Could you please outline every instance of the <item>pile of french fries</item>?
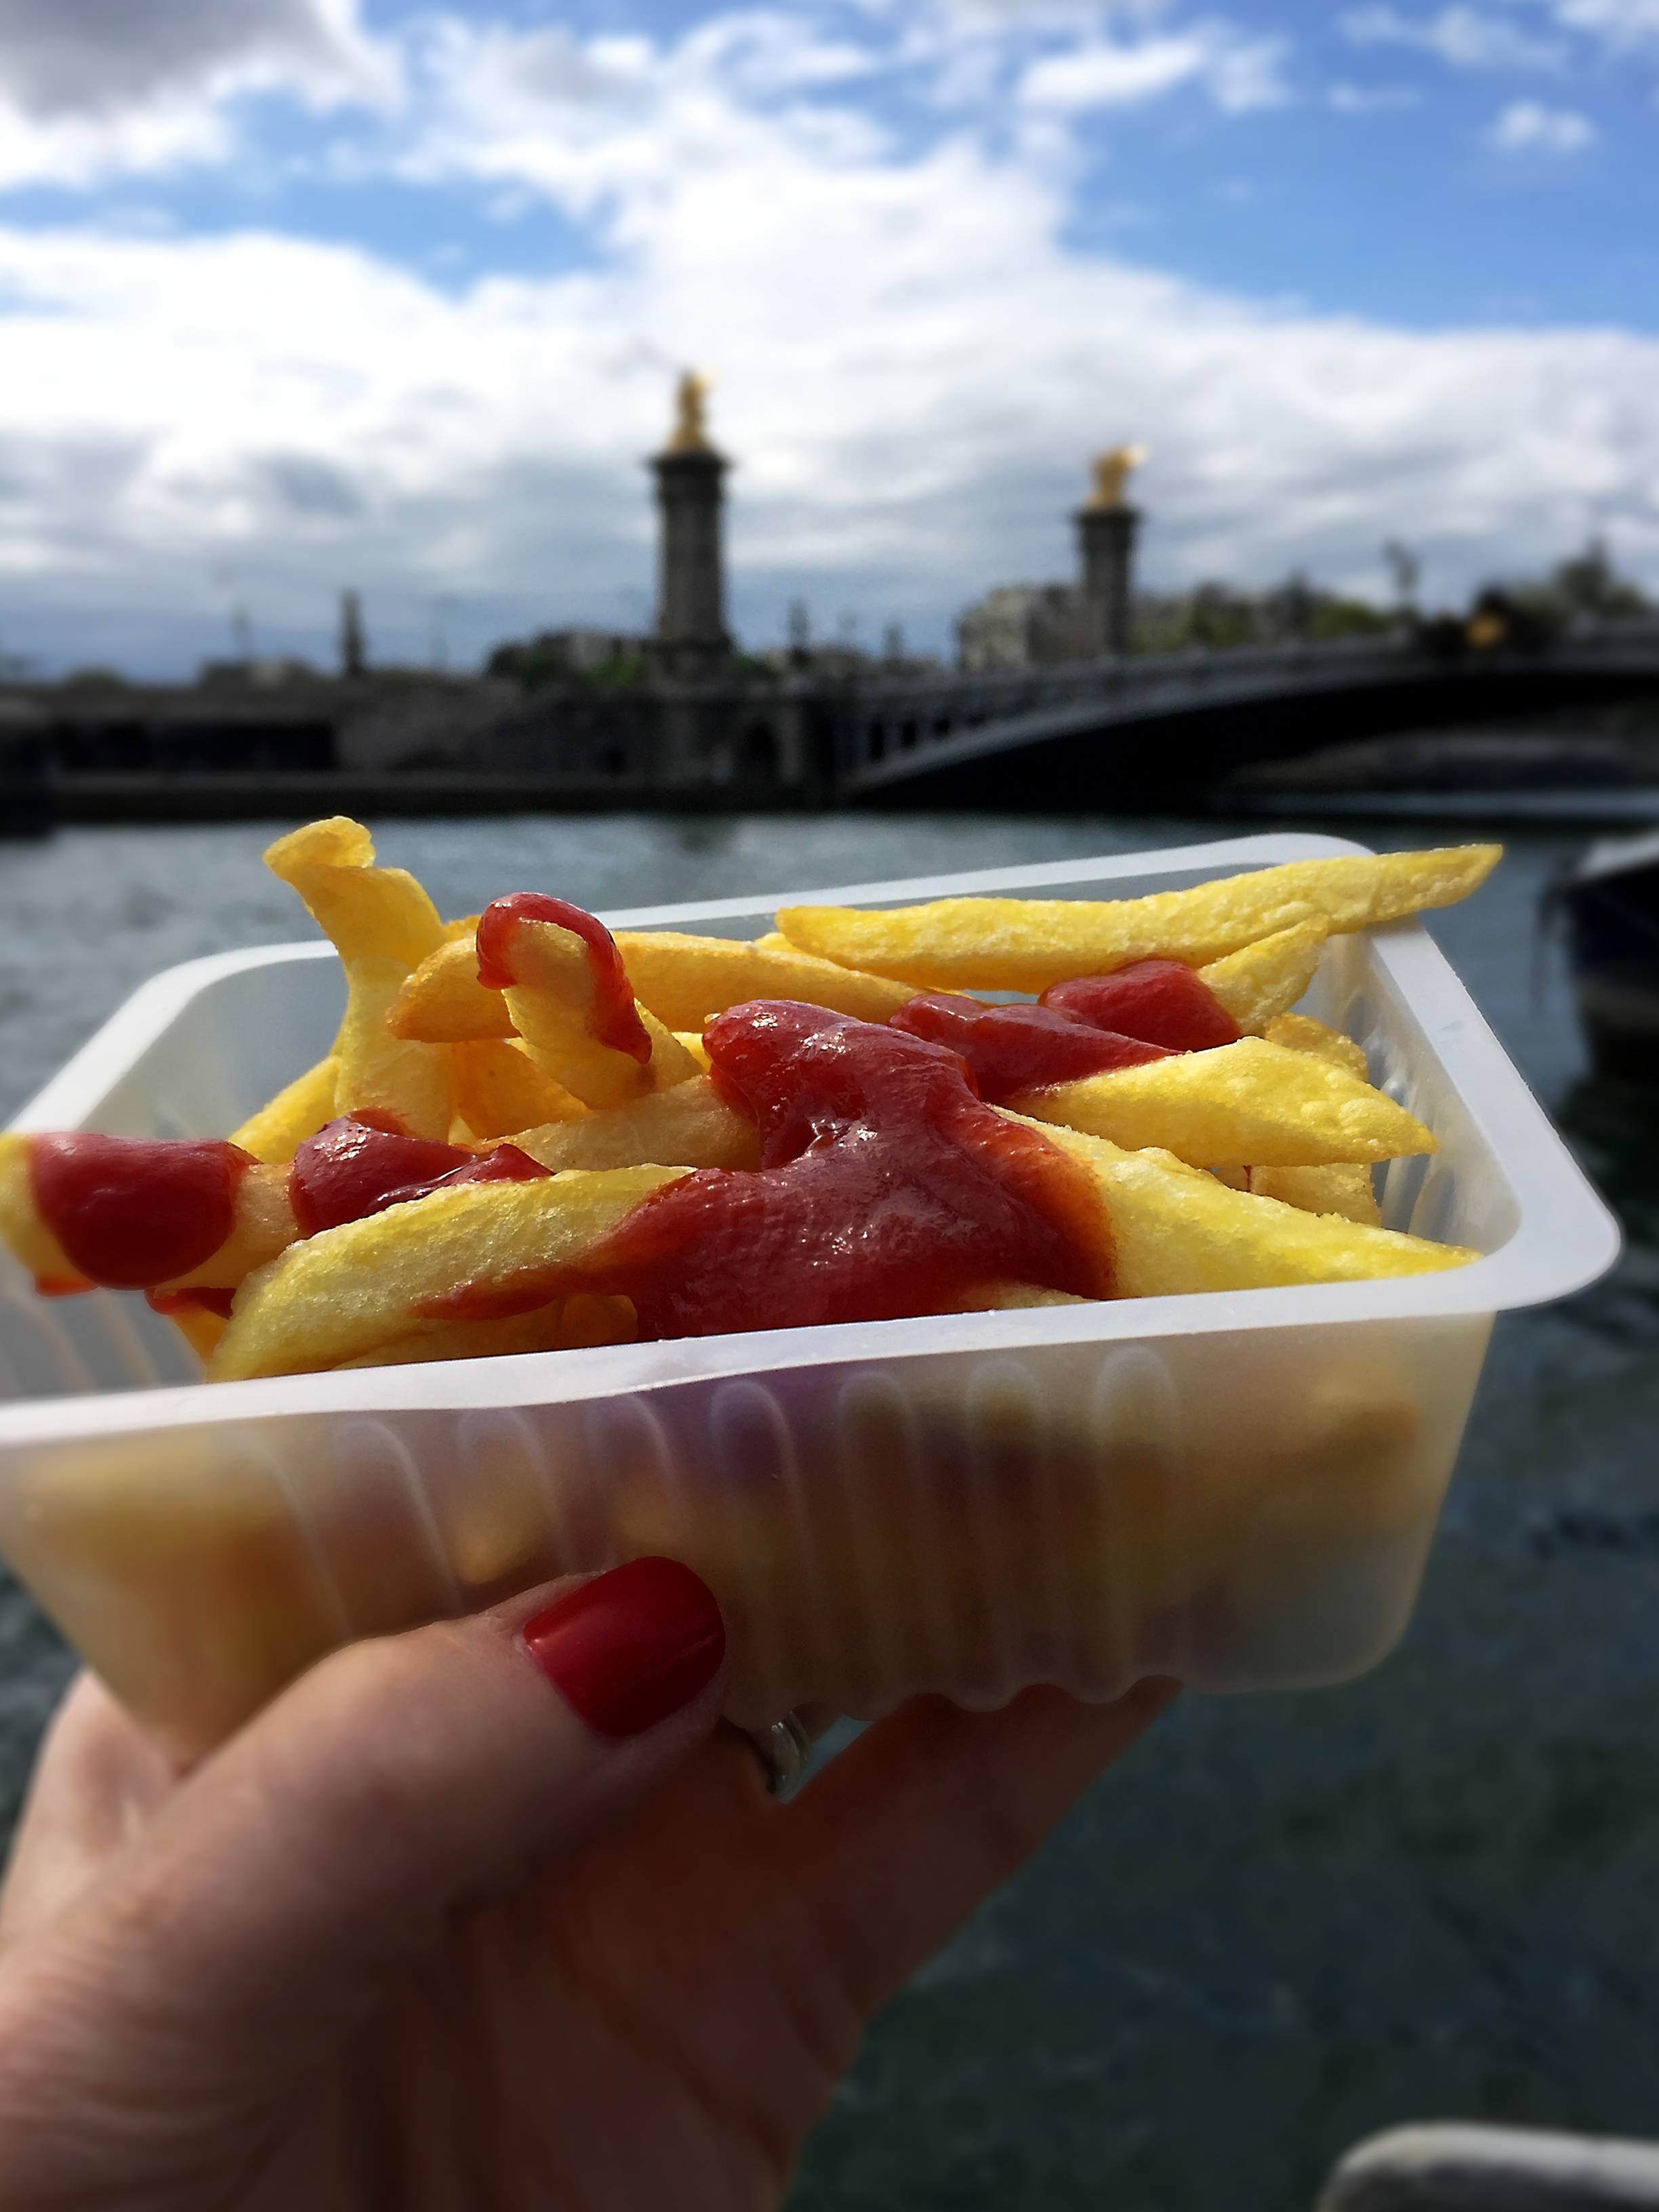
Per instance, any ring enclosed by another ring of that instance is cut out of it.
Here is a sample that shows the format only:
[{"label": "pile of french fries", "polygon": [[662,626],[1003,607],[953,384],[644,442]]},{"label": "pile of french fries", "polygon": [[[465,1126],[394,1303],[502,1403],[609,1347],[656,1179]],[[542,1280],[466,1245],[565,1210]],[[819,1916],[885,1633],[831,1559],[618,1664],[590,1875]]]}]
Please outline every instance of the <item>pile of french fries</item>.
[{"label": "pile of french fries", "polygon": [[[617,932],[614,941],[638,1018],[624,1047],[605,1030],[589,946],[551,921],[514,924],[510,980],[494,988],[480,981],[476,916],[446,923],[413,876],[378,866],[367,830],[336,817],[285,836],[265,855],[340,952],[347,1009],[333,1048],[230,1136],[254,1162],[238,1182],[231,1233],[209,1259],[157,1290],[234,1293],[228,1319],[204,1309],[177,1313],[214,1380],[623,1342],[638,1333],[631,1299],[580,1292],[500,1317],[445,1318],[441,1308],[458,1286],[506,1285],[576,1266],[643,1203],[694,1170],[763,1175],[755,1124],[711,1078],[702,1032],[711,1018],[757,1000],[791,1000],[879,1024],[921,993],[1030,994],[1157,957],[1191,968],[1241,1031],[1237,1041],[1029,1091],[999,1109],[1058,1146],[1091,1182],[1120,1297],[1140,1297],[1406,1275],[1460,1266],[1476,1255],[1382,1229],[1371,1184],[1377,1163],[1436,1151],[1433,1133],[1368,1080],[1364,1053],[1352,1041],[1297,1011],[1329,939],[1461,899],[1479,886],[1500,855],[1494,846],[1297,862],[1152,896],[1110,902],[955,898],[899,910],[786,908],[758,943],[658,932]],[[290,1164],[306,1140],[344,1115],[479,1154],[507,1142],[547,1172],[532,1180],[469,1181],[303,1237],[289,1197]],[[43,1281],[75,1275],[33,1199],[27,1136],[0,1137],[0,1234]],[[971,1302],[984,1307],[1061,1302],[1052,1285],[988,1280]]]}]

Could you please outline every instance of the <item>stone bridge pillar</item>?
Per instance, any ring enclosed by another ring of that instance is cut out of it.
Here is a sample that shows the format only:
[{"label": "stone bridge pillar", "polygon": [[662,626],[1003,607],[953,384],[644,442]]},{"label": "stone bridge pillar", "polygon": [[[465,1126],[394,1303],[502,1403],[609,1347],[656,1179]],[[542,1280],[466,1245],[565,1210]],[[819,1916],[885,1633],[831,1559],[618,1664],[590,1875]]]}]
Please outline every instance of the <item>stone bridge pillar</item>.
[{"label": "stone bridge pillar", "polygon": [[1127,652],[1130,641],[1133,548],[1141,516],[1139,511],[1127,505],[1111,509],[1086,506],[1075,514],[1080,550],[1081,589],[1087,653],[1091,656]]},{"label": "stone bridge pillar", "polygon": [[1127,475],[1143,457],[1140,448],[1122,447],[1099,457],[1094,464],[1095,489],[1090,499],[1074,515],[1079,541],[1083,648],[1088,656],[1127,653],[1130,644],[1133,550],[1141,514],[1124,496]]},{"label": "stone bridge pillar", "polygon": [[723,479],[730,464],[708,441],[704,417],[705,380],[689,374],[680,380],[678,425],[665,449],[653,459],[660,513],[659,592],[656,635],[658,664],[667,675],[699,676],[720,672],[729,661],[732,646],[725,624],[722,533]]}]

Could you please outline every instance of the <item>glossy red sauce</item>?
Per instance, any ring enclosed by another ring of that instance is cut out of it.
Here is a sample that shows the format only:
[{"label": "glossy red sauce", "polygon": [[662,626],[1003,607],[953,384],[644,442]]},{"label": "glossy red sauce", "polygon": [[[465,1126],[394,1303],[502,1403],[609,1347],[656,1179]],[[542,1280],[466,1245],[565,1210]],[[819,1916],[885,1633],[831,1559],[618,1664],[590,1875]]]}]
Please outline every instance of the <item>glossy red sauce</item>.
[{"label": "glossy red sauce", "polygon": [[1113,1294],[1109,1231],[1091,1178],[1045,1138],[1008,1121],[980,1100],[963,1060],[933,1042],[795,1002],[757,1002],[722,1013],[704,1031],[713,1065],[727,1095],[742,1100],[760,1128],[762,1165],[758,1171],[696,1171],[647,1199],[577,1264],[466,1286],[422,1310],[430,1316],[504,1316],[579,1289],[629,1296],[646,1336],[668,1337],[921,1315],[948,1309],[991,1281],[1019,1281],[1099,1298]]},{"label": "glossy red sauce", "polygon": [[302,1238],[460,1182],[538,1179],[550,1172],[515,1146],[501,1144],[481,1157],[464,1148],[413,1138],[399,1131],[388,1117],[369,1112],[335,1120],[298,1148],[289,1177],[289,1198]]},{"label": "glossy red sauce", "polygon": [[134,1139],[73,1131],[38,1135],[31,1141],[30,1158],[33,1198],[38,1212],[73,1265],[90,1281],[110,1287],[138,1289],[197,1268],[228,1239],[233,1226],[237,1185],[253,1162],[251,1155],[222,1140]]},{"label": "glossy red sauce", "polygon": [[587,1028],[594,1041],[623,1052],[642,1064],[651,1059],[652,1040],[641,1020],[619,951],[609,932],[593,915],[562,900],[540,894],[521,892],[494,901],[481,915],[476,938],[479,981],[489,988],[505,989],[519,981],[512,963],[512,939],[520,922],[548,921],[579,938],[584,945],[594,989],[594,1003]]},{"label": "glossy red sauce", "polygon": [[911,1000],[889,1018],[889,1026],[938,1043],[958,1054],[972,1069],[980,1094],[988,1102],[1000,1104],[1029,1091],[1172,1055],[1158,1045],[1095,1027],[1056,1009],[1022,1003],[990,1006],[957,994],[933,994]]},{"label": "glossy red sauce", "polygon": [[1135,963],[1109,975],[1078,978],[1054,986],[1042,995],[1041,1005],[1091,1025],[1147,1041],[1177,1052],[1207,1050],[1238,1042],[1243,1031],[1195,971],[1178,962],[1153,958]]},{"label": "glossy red sauce", "polygon": [[194,1310],[204,1310],[228,1320],[236,1291],[228,1287],[193,1286],[188,1289],[164,1291],[153,1288],[145,1291],[146,1303],[157,1313],[167,1316]]}]

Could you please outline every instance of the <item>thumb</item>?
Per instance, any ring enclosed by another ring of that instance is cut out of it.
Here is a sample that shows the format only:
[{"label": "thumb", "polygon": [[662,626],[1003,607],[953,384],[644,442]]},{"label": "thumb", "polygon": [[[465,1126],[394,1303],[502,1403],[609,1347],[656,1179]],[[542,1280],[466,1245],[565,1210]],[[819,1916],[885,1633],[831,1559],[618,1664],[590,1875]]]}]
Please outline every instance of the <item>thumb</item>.
[{"label": "thumb", "polygon": [[509,1883],[530,1863],[565,1849],[644,1796],[709,1732],[718,1711],[726,1632],[713,1595],[689,1568],[646,1559],[580,1583],[552,1584],[482,1615],[344,1649],[318,1665],[181,1785],[151,1824],[57,1923],[15,1947],[0,1984],[0,2108],[144,2113],[150,2145],[161,2112],[253,2119],[312,2076],[366,2015],[392,1972],[437,1944],[453,1909]]}]

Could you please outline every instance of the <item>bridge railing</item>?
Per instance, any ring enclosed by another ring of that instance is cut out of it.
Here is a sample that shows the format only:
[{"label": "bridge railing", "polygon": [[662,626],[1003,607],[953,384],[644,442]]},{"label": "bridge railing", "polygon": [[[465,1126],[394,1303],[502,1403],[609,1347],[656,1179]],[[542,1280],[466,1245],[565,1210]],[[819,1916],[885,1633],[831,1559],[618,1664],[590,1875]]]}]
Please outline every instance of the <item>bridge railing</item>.
[{"label": "bridge railing", "polygon": [[1413,658],[1413,641],[1404,633],[1368,637],[1218,648],[1196,645],[1173,653],[1116,655],[1012,670],[857,680],[848,684],[832,710],[833,756],[838,777],[848,778],[896,756],[956,738],[983,726],[1068,707],[1126,707],[1169,691],[1194,696],[1213,688],[1258,690],[1293,687],[1317,673],[1358,674],[1357,665],[1377,664],[1379,676]]},{"label": "bridge railing", "polygon": [[1218,648],[1193,646],[1175,653],[1121,655],[1006,671],[852,680],[830,702],[830,750],[838,782],[852,785],[914,752],[969,738],[978,730],[1073,712],[1085,722],[1096,712],[1103,724],[1231,702],[1259,702],[1276,695],[1419,682],[1428,668],[1468,681],[1536,665],[1563,672],[1629,674],[1646,689],[1659,674],[1659,618],[1578,618],[1542,638],[1479,645],[1455,623],[1375,635]]}]

